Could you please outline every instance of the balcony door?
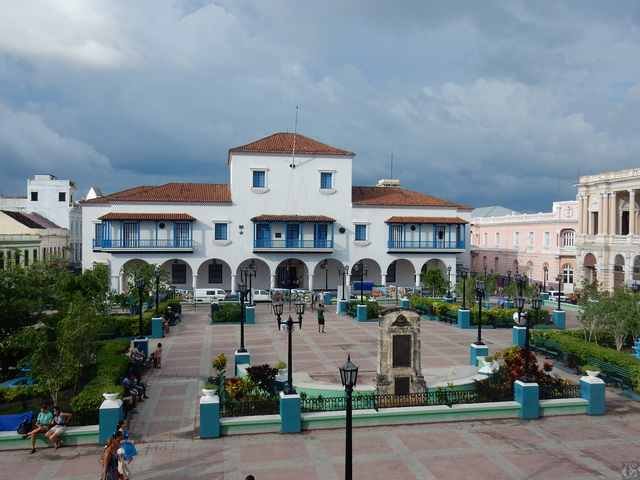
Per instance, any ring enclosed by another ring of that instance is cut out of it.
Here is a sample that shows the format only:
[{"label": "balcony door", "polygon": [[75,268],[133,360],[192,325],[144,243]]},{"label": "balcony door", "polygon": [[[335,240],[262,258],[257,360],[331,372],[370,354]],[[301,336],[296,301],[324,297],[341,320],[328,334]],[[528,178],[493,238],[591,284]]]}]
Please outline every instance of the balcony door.
[{"label": "balcony door", "polygon": [[123,230],[122,234],[123,244],[122,246],[125,248],[137,247],[139,242],[139,223],[135,222],[124,222],[122,226]]},{"label": "balcony door", "polygon": [[189,247],[191,238],[190,231],[190,224],[185,222],[174,223],[174,243],[176,247]]},{"label": "balcony door", "polygon": [[391,224],[389,231],[389,238],[390,244],[392,248],[400,248],[403,246],[404,232],[404,225],[398,224]]},{"label": "balcony door", "polygon": [[296,248],[300,246],[300,224],[287,224],[286,229],[286,248]]},{"label": "balcony door", "polygon": [[315,224],[314,247],[317,248],[327,248],[328,232],[328,224]]},{"label": "balcony door", "polygon": [[444,225],[435,225],[434,227],[435,245],[436,248],[445,248],[446,236],[446,226]]},{"label": "balcony door", "polygon": [[256,247],[260,247],[265,248],[271,247],[271,225],[267,223],[261,223],[256,225]]}]

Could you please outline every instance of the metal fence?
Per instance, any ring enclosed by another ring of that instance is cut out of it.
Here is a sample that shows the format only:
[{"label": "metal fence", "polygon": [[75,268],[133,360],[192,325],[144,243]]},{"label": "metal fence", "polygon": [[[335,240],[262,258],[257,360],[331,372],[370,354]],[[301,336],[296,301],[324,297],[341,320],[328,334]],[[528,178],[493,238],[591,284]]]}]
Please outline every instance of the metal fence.
[{"label": "metal fence", "polygon": [[263,415],[279,414],[279,399],[274,399],[247,400],[239,401],[232,401],[224,402],[221,413],[222,417],[250,416]]},{"label": "metal fence", "polygon": [[539,397],[541,400],[556,399],[579,398],[581,397],[580,386],[575,384],[568,384],[551,385],[539,385]]},{"label": "metal fence", "polygon": [[[419,393],[415,393],[404,395],[383,394],[357,395],[353,397],[353,409],[373,409],[427,406],[444,405],[451,406],[455,404],[478,403],[478,393],[474,391],[462,391],[442,389]],[[328,397],[306,398],[302,400],[302,412],[338,411],[346,409],[346,397],[342,396]]]}]

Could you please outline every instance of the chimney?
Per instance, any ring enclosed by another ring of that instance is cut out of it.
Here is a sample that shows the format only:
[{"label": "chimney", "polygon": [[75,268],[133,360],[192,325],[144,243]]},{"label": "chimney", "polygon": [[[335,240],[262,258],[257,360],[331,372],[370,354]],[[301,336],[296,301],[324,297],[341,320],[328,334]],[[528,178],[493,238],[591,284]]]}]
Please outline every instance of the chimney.
[{"label": "chimney", "polygon": [[376,187],[399,187],[400,185],[400,180],[398,179],[379,179],[377,183]]}]

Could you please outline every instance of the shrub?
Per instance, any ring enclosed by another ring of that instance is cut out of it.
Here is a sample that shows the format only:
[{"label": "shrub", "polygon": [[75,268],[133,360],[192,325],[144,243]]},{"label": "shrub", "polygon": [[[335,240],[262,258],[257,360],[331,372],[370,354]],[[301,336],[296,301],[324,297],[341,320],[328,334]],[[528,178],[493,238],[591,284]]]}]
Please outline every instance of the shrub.
[{"label": "shrub", "polygon": [[71,399],[71,406],[74,414],[84,419],[90,419],[96,416],[103,399],[102,393],[124,393],[121,384],[122,377],[126,374],[128,367],[128,359],[125,354],[129,347],[129,340],[111,340],[103,343],[98,349],[96,356],[96,375],[78,394]]},{"label": "shrub", "polygon": [[[374,319],[379,317],[380,313],[380,307],[378,303],[374,301],[366,301],[367,311],[367,319]],[[361,304],[359,300],[351,300],[348,305],[348,309],[347,311],[348,315],[352,317],[356,317],[357,311],[357,305]]]},{"label": "shrub", "polygon": [[570,367],[578,367],[588,365],[592,358],[626,369],[630,372],[631,382],[635,391],[640,392],[640,361],[630,354],[588,342],[572,333],[555,330],[534,330],[532,333],[532,342],[539,345],[548,344],[554,348],[563,352]]},{"label": "shrub", "polygon": [[215,312],[213,320],[216,323],[225,323],[240,322],[242,313],[241,308],[239,303],[224,303],[219,306],[219,309]]},{"label": "shrub", "polygon": [[267,364],[252,366],[247,369],[247,373],[252,382],[263,391],[271,394],[275,392],[275,378],[278,372],[277,368],[273,368]]}]

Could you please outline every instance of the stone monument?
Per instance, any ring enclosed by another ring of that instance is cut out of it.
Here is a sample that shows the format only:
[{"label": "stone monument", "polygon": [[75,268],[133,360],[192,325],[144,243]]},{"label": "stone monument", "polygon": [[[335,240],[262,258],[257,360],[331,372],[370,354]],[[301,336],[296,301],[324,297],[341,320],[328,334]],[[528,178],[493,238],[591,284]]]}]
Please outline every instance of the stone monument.
[{"label": "stone monument", "polygon": [[385,312],[378,326],[378,365],[376,385],[377,392],[381,394],[390,394],[401,395],[426,391],[426,384],[421,372],[421,352],[420,319],[419,315],[411,310],[400,308],[394,308]]}]

